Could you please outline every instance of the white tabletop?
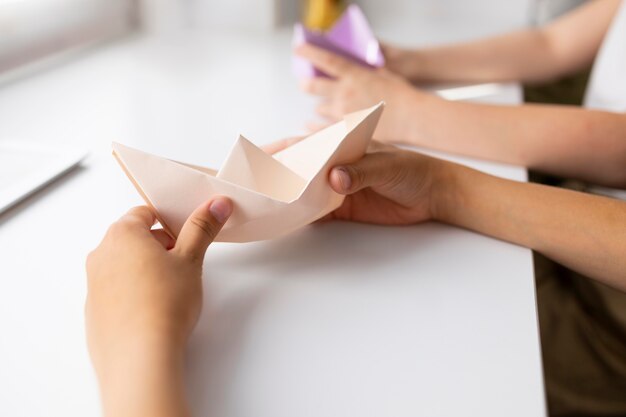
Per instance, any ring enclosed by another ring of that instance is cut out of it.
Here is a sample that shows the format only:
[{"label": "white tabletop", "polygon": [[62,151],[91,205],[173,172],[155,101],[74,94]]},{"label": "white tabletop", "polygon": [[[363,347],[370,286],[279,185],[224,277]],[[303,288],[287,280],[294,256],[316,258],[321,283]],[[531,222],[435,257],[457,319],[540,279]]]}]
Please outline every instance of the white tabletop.
[{"label": "white tabletop", "polygon": [[[228,417],[358,416],[545,416],[531,254],[529,250],[456,228],[433,223],[410,227],[382,227],[342,223],[313,226],[276,241],[247,244],[214,244],[205,262],[205,309],[191,342],[187,375],[193,408],[197,415]],[[93,152],[82,167],[0,217],[0,416],[91,416],[100,414],[97,391],[84,340],[85,254],[98,243],[110,223],[141,200],[110,155],[109,143],[114,140],[171,158],[218,168],[238,132],[259,144],[297,133],[312,115],[313,101],[299,93],[290,72],[288,32],[252,36],[184,34],[161,37],[140,37],[114,44],[69,64],[0,89],[0,138],[84,146]],[[463,160],[482,170],[524,181],[524,169]],[[509,87],[492,100],[514,103],[520,99],[517,88]]]}]

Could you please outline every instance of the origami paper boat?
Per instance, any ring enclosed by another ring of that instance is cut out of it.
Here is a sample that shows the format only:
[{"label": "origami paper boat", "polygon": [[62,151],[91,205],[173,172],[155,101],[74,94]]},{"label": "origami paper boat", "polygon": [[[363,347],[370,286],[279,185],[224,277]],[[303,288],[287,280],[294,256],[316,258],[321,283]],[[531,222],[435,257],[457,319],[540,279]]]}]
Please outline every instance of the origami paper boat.
[{"label": "origami paper boat", "polygon": [[[294,47],[307,43],[317,46],[370,67],[382,67],[385,62],[379,43],[375,37],[361,9],[356,4],[349,5],[340,18],[331,29],[326,32],[306,29],[303,24],[297,23],[294,28],[294,36],[293,41]],[[309,61],[299,57],[294,57],[294,72],[300,77],[325,76],[323,72],[315,68]]]},{"label": "origami paper boat", "polygon": [[333,166],[353,162],[364,155],[383,109],[384,104],[380,103],[374,107],[346,115],[343,120],[316,133],[272,156],[267,154],[243,137],[239,137],[222,167],[219,171],[174,161],[153,155],[116,143],[112,144],[114,155],[127,175],[147,204],[153,207],[161,224],[170,235],[176,237],[190,214],[202,203],[217,195],[228,196],[234,203],[233,214],[215,240],[226,242],[245,242],[271,239],[288,233],[315,221],[339,207],[345,197],[334,192],[328,184],[329,171]]}]

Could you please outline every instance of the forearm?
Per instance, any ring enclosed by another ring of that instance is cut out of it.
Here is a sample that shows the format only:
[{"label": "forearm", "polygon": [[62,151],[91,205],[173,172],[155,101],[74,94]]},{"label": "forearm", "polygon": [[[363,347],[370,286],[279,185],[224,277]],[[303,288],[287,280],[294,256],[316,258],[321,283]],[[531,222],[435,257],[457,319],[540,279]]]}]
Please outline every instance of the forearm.
[{"label": "forearm", "polygon": [[604,0],[591,2],[576,9],[544,27],[536,29],[528,29],[458,45],[414,51],[410,59],[405,59],[406,75],[414,81],[441,82],[487,82],[500,81],[543,82],[588,67],[592,64],[621,0]]},{"label": "forearm", "polygon": [[434,207],[435,216],[440,221],[462,227],[533,249],[576,271],[626,292],[626,202],[533,184],[519,183],[490,176],[471,169],[443,162],[435,186],[436,192]]},{"label": "forearm", "polygon": [[469,82],[540,81],[552,78],[562,71],[553,61],[547,40],[542,31],[529,29],[463,44],[418,50],[412,52],[411,64],[407,68],[406,74],[413,82],[440,83]]},{"label": "forearm", "polygon": [[189,216],[181,228],[176,240],[171,239],[162,229],[152,229],[158,217],[156,211],[146,206],[133,208],[110,227],[102,242],[87,257],[88,290],[85,306],[86,332],[90,356],[98,378],[105,417],[185,417],[190,415],[184,391],[184,361],[187,342],[198,320],[202,306],[202,276],[203,260],[208,247],[232,213],[233,207],[231,200],[226,197],[217,196],[199,205]]},{"label": "forearm", "polygon": [[415,115],[407,125],[403,142],[415,145],[523,166],[561,176],[579,179],[602,185],[626,188],[626,115],[564,106],[527,105],[519,106],[499,106],[462,102],[447,101],[437,97],[417,93],[410,105]]},{"label": "forearm", "polygon": [[184,390],[182,353],[166,348],[164,343],[145,343],[141,341],[137,343],[122,341],[120,345],[119,353],[112,352],[113,357],[106,358],[106,366],[102,367],[103,371],[99,376],[104,413],[105,417],[133,417],[138,416],[169,417],[186,417],[190,415],[186,401]]}]

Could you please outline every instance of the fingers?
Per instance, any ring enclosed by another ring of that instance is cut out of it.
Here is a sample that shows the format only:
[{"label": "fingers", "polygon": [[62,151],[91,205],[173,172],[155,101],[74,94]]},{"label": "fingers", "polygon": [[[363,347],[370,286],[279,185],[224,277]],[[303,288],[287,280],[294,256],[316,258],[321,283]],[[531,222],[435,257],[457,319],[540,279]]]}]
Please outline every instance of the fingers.
[{"label": "fingers", "polygon": [[367,154],[360,160],[352,164],[335,167],[331,170],[329,177],[330,184],[334,191],[340,194],[348,195],[369,187],[378,187],[392,183],[396,180],[402,178],[402,166],[393,162],[394,154],[389,152],[378,152]]},{"label": "fingers", "polygon": [[155,239],[156,240],[160,243],[163,248],[167,250],[172,249],[175,245],[175,239],[174,239],[162,229],[157,229],[159,230],[151,230],[150,232]]},{"label": "fingers", "polygon": [[228,198],[219,196],[215,198],[211,201],[200,206],[192,213],[183,226],[178,238],[174,249],[181,254],[188,257],[193,260],[202,260],[208,247],[213,241],[225,223],[232,213],[233,207],[232,203]]},{"label": "fingers", "polygon": [[307,44],[299,46],[296,50],[296,54],[308,60],[317,68],[331,76],[335,77],[339,77],[344,75],[348,72],[353,70],[357,65],[338,55],[320,48]]},{"label": "fingers", "polygon": [[156,216],[153,210],[146,206],[139,206],[131,209],[123,216],[119,220],[119,222],[129,223],[136,224],[147,229],[149,229],[155,224],[156,220]]},{"label": "fingers", "polygon": [[301,81],[300,87],[303,91],[309,94],[318,96],[327,97],[331,95],[336,90],[337,86],[336,87],[337,82],[329,79],[320,77],[308,79]]},{"label": "fingers", "polygon": [[262,146],[261,148],[266,154],[272,155],[281,151],[293,145],[294,144],[299,142],[305,138],[305,136],[296,136],[298,137],[293,137],[282,139],[272,143]]}]

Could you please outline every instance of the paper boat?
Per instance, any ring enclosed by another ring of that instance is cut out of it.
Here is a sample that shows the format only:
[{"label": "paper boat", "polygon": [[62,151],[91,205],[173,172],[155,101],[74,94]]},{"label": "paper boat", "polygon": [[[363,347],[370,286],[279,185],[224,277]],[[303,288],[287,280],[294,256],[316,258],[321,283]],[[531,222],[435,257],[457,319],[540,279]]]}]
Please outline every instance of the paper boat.
[{"label": "paper boat", "polygon": [[127,175],[147,204],[153,207],[162,226],[173,237],[177,236],[187,218],[199,205],[217,195],[228,196],[234,203],[233,214],[215,240],[226,242],[245,242],[271,239],[288,233],[304,226],[335,210],[342,204],[344,197],[331,189],[328,183],[329,172],[332,167],[356,161],[365,153],[385,104],[380,103],[374,107],[346,115],[343,120],[316,133],[272,156],[267,154],[242,136],[237,140],[223,166],[219,171],[174,161],[150,154],[116,143],[112,144],[114,155]]},{"label": "paper boat", "polygon": [[[302,23],[297,23],[294,28],[294,36],[293,41],[294,47],[307,43],[317,46],[367,66],[374,67],[383,67],[385,62],[379,43],[373,33],[361,9],[356,4],[349,5],[340,18],[330,30],[324,31],[306,29]],[[309,61],[299,57],[294,57],[294,71],[298,77],[305,77],[326,76],[323,72],[315,68]]]}]

